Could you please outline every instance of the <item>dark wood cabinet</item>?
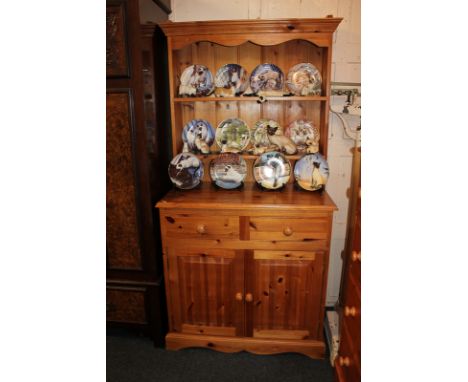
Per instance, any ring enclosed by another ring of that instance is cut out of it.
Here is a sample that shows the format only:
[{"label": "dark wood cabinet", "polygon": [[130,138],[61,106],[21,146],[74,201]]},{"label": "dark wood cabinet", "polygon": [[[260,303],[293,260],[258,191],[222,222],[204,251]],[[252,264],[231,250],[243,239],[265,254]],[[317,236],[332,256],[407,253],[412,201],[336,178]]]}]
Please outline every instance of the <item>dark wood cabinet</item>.
[{"label": "dark wood cabinet", "polygon": [[[148,84],[153,81],[154,76],[146,77],[146,89],[144,85],[144,74],[143,35],[139,21],[138,0],[107,0],[106,29],[107,35],[106,58],[107,80],[106,111],[106,208],[107,296],[107,323],[112,326],[125,326],[140,329],[151,335],[156,343],[162,344],[164,340],[164,319],[162,264],[158,264],[160,243],[158,238],[159,224],[154,227],[154,201],[163,190],[162,182],[153,181],[157,174],[152,167],[153,154],[158,152],[159,143],[156,137],[157,126],[155,100],[150,98],[151,110],[149,103],[145,103],[145,96],[148,92]],[[155,93],[154,83],[149,88],[149,92]],[[149,70],[156,71],[153,65]]]},{"label": "dark wood cabinet", "polygon": [[335,360],[336,379],[340,382],[359,382],[361,379],[361,207],[360,166],[360,148],[356,148],[354,152],[352,185],[351,190],[349,220],[347,238],[347,242],[344,254],[344,262],[343,281],[340,294],[340,342],[338,354]]}]

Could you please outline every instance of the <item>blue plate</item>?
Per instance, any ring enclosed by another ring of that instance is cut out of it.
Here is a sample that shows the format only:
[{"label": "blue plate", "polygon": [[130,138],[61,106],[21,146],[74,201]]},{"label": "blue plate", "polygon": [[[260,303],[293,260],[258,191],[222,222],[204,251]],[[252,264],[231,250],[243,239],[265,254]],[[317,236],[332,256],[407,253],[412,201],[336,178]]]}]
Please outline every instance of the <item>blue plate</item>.
[{"label": "blue plate", "polygon": [[215,136],[215,132],[213,128],[209,122],[205,120],[199,119],[194,119],[187,123],[184,127],[182,133],[182,138],[184,145],[183,152],[191,152],[198,153],[209,154],[210,150],[210,146],[213,144]]}]

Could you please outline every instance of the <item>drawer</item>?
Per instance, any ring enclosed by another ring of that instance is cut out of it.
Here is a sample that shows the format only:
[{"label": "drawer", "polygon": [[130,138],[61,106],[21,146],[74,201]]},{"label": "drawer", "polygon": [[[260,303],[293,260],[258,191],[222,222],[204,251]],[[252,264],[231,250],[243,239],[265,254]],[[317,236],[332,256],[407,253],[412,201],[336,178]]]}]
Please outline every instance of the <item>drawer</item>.
[{"label": "drawer", "polygon": [[343,304],[343,319],[350,335],[353,340],[353,347],[354,351],[358,354],[358,358],[360,359],[361,345],[361,304],[360,291],[355,284],[353,279],[349,278],[348,285],[345,294]]},{"label": "drawer", "polygon": [[249,234],[251,240],[301,241],[316,240],[327,240],[329,233],[329,218],[286,218],[264,217],[250,217],[249,226]]},{"label": "drawer", "polygon": [[361,288],[361,261],[356,257],[358,253],[360,257],[360,252],[358,251],[354,251],[354,256],[352,252],[350,259],[349,260],[348,273],[349,273],[348,277],[352,278],[359,289]]},{"label": "drawer", "polygon": [[167,237],[176,238],[214,238],[230,238],[234,239],[239,238],[239,217],[234,216],[199,215],[195,216],[182,214],[174,214],[161,217],[166,231]]},{"label": "drawer", "polygon": [[349,382],[360,382],[360,361],[352,346],[352,342],[353,340],[348,331],[348,328],[344,322],[341,330],[341,334],[339,351],[335,361],[337,367],[341,368],[341,373],[344,377],[344,381]]},{"label": "drawer", "polygon": [[106,317],[107,321],[133,323],[146,324],[147,320],[145,306],[146,288],[141,288],[107,287],[106,296]]}]

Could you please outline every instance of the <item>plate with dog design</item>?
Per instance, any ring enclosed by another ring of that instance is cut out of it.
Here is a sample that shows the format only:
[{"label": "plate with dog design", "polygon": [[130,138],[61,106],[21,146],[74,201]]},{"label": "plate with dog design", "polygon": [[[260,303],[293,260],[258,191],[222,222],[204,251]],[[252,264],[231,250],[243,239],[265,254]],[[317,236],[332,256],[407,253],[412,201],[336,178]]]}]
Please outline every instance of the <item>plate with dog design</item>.
[{"label": "plate with dog design", "polygon": [[282,95],[282,91],[284,86],[284,74],[278,66],[268,63],[257,65],[250,77],[250,86],[253,93],[259,95]]},{"label": "plate with dog design", "polygon": [[243,120],[236,118],[228,118],[221,122],[217,128],[215,138],[217,144],[221,150],[221,152],[235,152],[237,153],[242,151],[248,146],[250,139],[250,131],[247,125]]},{"label": "plate with dog design", "polygon": [[247,165],[245,160],[238,153],[222,153],[210,162],[210,174],[211,178],[215,183],[218,186],[225,189],[233,189],[241,186],[247,174]]},{"label": "plate with dog design", "polygon": [[205,120],[199,119],[194,119],[187,123],[184,127],[182,133],[182,139],[184,144],[182,152],[189,152],[205,154],[210,154],[210,146],[214,143],[215,132],[213,128],[209,122]]},{"label": "plate with dog design", "polygon": [[173,158],[169,165],[168,170],[170,178],[173,184],[178,188],[186,190],[195,188],[202,181],[204,170],[202,161],[197,158],[197,156],[191,153],[180,153]]},{"label": "plate with dog design", "polygon": [[313,65],[309,63],[301,63],[294,66],[289,70],[286,84],[289,89],[293,94],[301,96],[314,95],[321,95],[321,90],[322,78],[320,73],[318,69]]},{"label": "plate with dog design", "polygon": [[213,92],[214,88],[214,84],[212,74],[206,66],[200,65],[192,65],[184,69],[180,78],[179,95],[182,96],[207,96]]}]

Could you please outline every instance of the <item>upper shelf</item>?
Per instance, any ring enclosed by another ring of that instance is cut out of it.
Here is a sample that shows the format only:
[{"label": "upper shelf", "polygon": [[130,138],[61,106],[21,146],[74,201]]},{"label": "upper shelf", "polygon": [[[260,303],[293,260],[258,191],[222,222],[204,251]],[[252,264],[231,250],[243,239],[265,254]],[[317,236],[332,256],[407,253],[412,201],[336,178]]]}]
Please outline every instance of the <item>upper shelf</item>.
[{"label": "upper shelf", "polygon": [[223,97],[209,96],[207,97],[180,97],[174,98],[174,102],[180,102],[184,103],[189,102],[202,102],[225,101],[223,102],[232,101],[254,101],[264,102],[269,100],[274,101],[327,101],[327,96],[271,96],[263,97],[263,101],[257,96],[251,96],[229,97]]},{"label": "upper shelf", "polygon": [[332,46],[331,36],[343,18],[328,17],[319,19],[286,19],[264,20],[227,20],[215,21],[175,22],[167,21],[159,24],[165,33],[171,40],[171,49],[179,49],[196,41],[211,41],[226,46],[235,46],[247,41],[260,45],[273,45],[293,39],[304,39],[322,47]]}]

